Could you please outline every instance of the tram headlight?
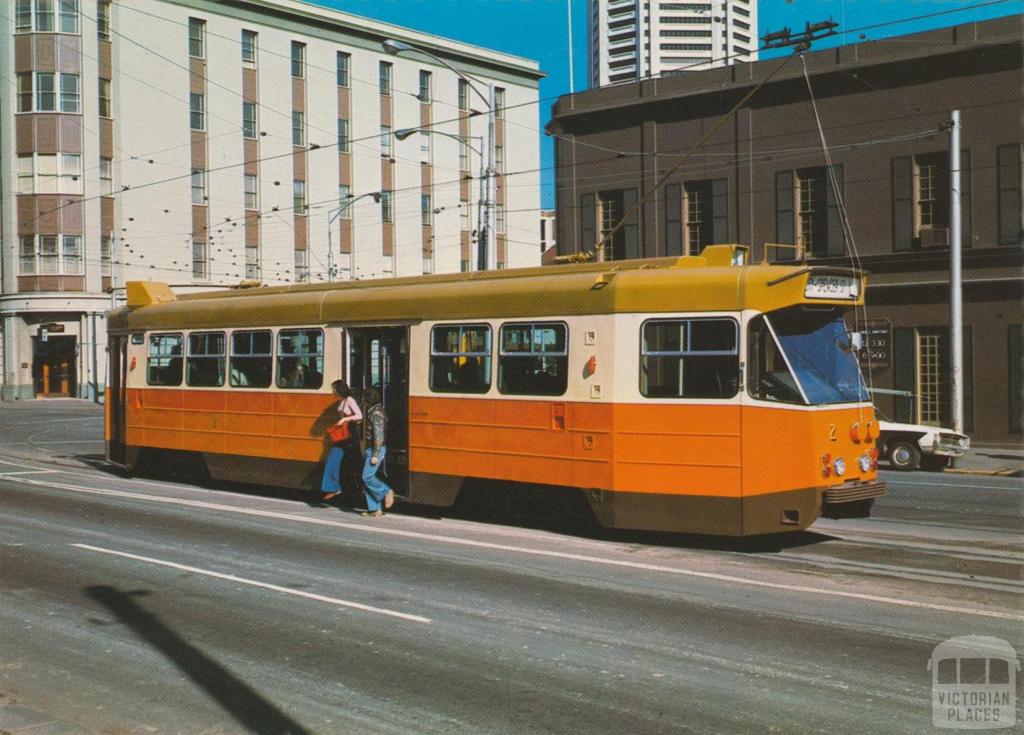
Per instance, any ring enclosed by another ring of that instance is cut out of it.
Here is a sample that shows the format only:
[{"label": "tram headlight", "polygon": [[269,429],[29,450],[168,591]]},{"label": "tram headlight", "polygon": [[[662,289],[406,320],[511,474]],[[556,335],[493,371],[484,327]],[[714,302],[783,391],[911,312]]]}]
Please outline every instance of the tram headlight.
[{"label": "tram headlight", "polygon": [[834,461],[833,465],[834,471],[837,477],[845,474],[846,468],[845,461],[841,457],[837,457]]},{"label": "tram headlight", "polygon": [[827,478],[831,475],[832,469],[832,464],[831,455],[827,453],[823,453],[821,457],[822,469],[822,475]]},{"label": "tram headlight", "polygon": [[859,461],[859,466],[862,472],[867,472],[871,470],[873,462],[870,452],[866,452],[860,456]]}]

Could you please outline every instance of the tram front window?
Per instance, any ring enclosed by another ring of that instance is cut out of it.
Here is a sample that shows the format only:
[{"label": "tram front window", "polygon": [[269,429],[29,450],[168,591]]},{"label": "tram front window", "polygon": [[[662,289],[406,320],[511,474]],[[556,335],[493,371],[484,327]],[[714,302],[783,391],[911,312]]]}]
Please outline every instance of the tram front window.
[{"label": "tram front window", "polygon": [[783,402],[817,405],[868,401],[868,396],[845,322],[836,311],[810,311],[798,306],[767,315],[757,317],[750,322],[749,331],[748,390],[753,397]]}]

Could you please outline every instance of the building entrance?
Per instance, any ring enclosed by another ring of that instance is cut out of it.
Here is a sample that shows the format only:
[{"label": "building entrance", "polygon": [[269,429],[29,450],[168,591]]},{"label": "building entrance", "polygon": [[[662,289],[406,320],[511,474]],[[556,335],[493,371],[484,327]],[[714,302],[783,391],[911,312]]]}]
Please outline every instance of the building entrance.
[{"label": "building entrance", "polygon": [[33,337],[33,375],[34,393],[36,398],[55,397],[77,397],[76,344],[77,338],[73,336],[49,336],[45,341],[38,337]]}]

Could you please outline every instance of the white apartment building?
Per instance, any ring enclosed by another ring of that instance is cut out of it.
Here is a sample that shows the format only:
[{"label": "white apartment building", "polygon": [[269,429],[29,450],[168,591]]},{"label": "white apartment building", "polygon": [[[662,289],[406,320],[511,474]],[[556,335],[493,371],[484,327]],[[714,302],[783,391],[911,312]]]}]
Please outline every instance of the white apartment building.
[{"label": "white apartment building", "polygon": [[[123,300],[126,280],[162,280],[180,291],[203,290],[254,281],[270,284],[399,276],[476,269],[481,174],[488,141],[488,85],[494,85],[497,267],[538,266],[540,181],[537,117],[539,66],[533,61],[293,0],[7,0],[0,40],[0,69],[9,82],[0,115],[1,357],[4,401],[49,396],[96,397],[104,387],[106,311]],[[390,56],[381,44],[390,38],[426,51],[404,50]]]},{"label": "white apartment building", "polygon": [[589,36],[588,42],[591,86],[597,87],[690,70],[703,70],[741,61],[757,61],[757,0],[707,0],[695,2],[667,2],[663,0],[588,0]]}]

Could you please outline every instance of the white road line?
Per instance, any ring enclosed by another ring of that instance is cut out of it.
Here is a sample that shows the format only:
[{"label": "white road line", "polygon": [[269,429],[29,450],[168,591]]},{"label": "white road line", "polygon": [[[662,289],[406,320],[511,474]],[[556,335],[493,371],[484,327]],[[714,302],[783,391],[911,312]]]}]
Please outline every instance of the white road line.
[{"label": "white road line", "polygon": [[1006,477],[1007,483],[1003,485],[983,485],[977,484],[965,485],[956,481],[948,482],[921,482],[905,480],[890,480],[886,483],[897,486],[901,486],[905,485],[910,486],[933,487],[955,488],[975,490],[976,489],[1005,490],[1019,492],[1024,488],[1024,482],[1019,478]]},{"label": "white road line", "polygon": [[419,616],[312,593],[304,592],[272,584],[176,563],[115,550],[73,542],[72,546],[83,549],[144,562],[166,567],[269,590],[344,607],[380,614],[420,623],[432,623],[431,619]]},{"label": "white road line", "polygon": [[280,519],[301,523],[346,529],[371,534],[392,536],[535,556],[562,559],[607,566],[633,569],[712,580],[741,585],[822,596],[857,600],[895,606],[1018,621],[1024,621],[1023,614],[930,603],[884,596],[777,583],[743,577],[585,555],[478,541],[468,539],[381,527],[377,525],[357,524],[312,517],[248,508],[240,508],[223,504],[164,497],[148,496],[130,492],[40,481],[25,477],[11,477],[10,481],[83,493],[235,513],[243,515]]},{"label": "white road line", "polygon": [[0,473],[0,477],[9,477],[32,474],[56,474],[61,471],[53,470],[35,469],[37,470],[28,470],[9,472],[4,472]]}]

